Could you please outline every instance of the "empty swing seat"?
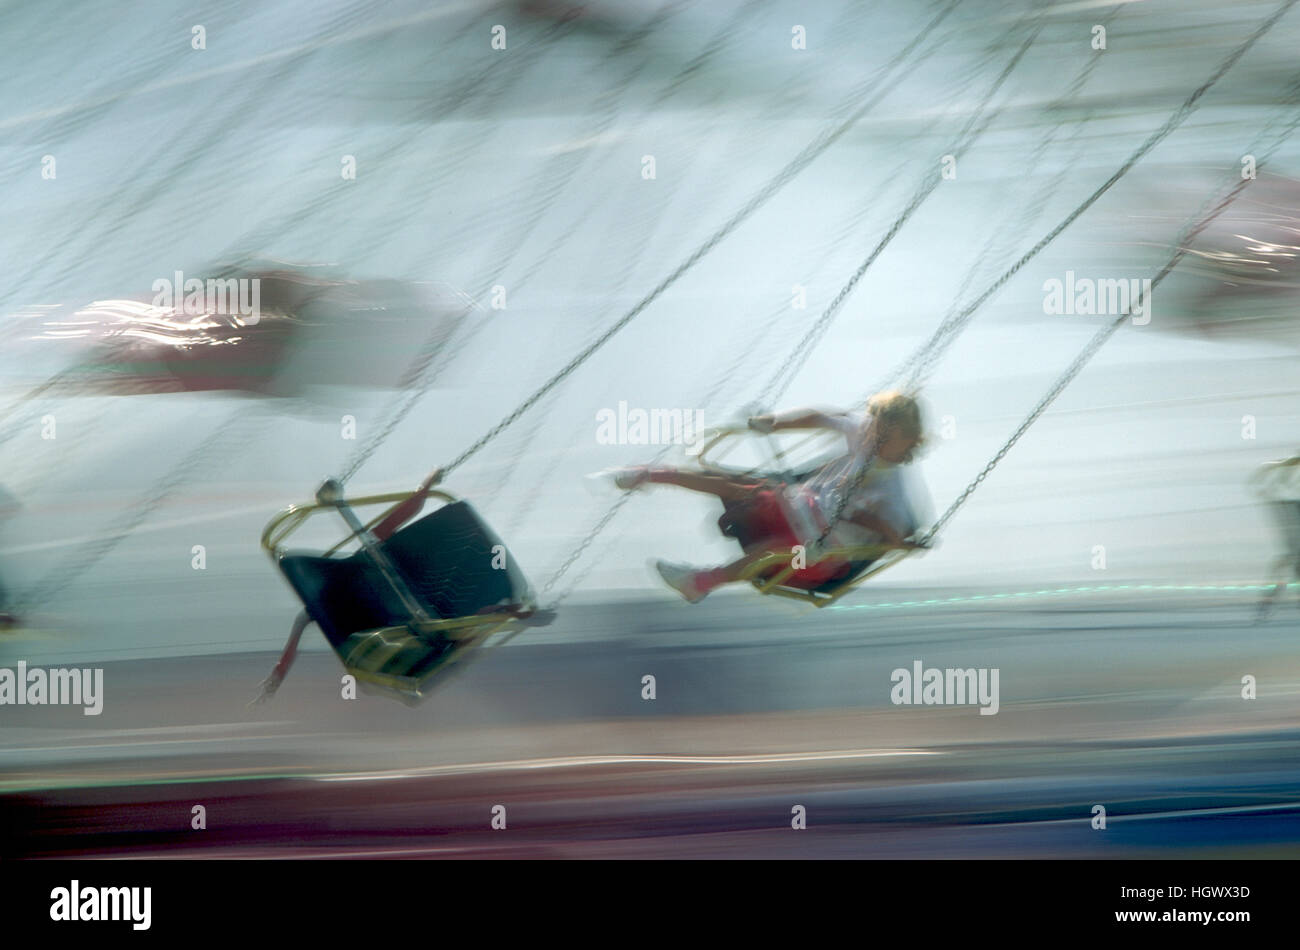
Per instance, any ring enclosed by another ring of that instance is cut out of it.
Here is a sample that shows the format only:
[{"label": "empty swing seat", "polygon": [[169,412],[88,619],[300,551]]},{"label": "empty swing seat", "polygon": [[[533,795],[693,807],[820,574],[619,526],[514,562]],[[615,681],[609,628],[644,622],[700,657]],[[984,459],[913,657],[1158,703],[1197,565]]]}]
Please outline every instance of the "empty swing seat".
[{"label": "empty swing seat", "polygon": [[509,619],[511,610],[524,609],[530,598],[529,584],[498,537],[466,501],[454,501],[404,527],[378,545],[406,587],[433,623],[424,623],[410,613],[398,591],[366,550],[344,556],[323,556],[286,551],[277,558],[280,569],[349,672],[366,681],[418,694],[420,686],[454,654],[458,641],[474,640],[498,628],[492,618]]}]

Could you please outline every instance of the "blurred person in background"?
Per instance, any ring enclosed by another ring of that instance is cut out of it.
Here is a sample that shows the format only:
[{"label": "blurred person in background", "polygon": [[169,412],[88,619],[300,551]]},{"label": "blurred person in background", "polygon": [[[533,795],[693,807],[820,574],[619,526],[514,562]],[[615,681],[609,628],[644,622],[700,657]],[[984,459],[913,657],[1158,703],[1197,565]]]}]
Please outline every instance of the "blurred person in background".
[{"label": "blurred person in background", "polygon": [[1272,573],[1276,580],[1270,591],[1266,593],[1259,606],[1258,619],[1262,619],[1268,614],[1276,599],[1292,581],[1300,581],[1300,452],[1290,458],[1266,463],[1256,473],[1254,479],[1255,489],[1269,507],[1283,544],[1283,551],[1273,563]]}]

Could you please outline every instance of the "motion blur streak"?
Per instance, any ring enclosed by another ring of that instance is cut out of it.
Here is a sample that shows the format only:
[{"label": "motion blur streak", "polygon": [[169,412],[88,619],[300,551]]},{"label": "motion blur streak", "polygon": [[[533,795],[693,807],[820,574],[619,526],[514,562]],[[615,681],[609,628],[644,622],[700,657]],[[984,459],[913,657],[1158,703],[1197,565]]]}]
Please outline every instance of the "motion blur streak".
[{"label": "motion blur streak", "polygon": [[[735,588],[688,607],[644,568],[648,557],[717,565],[736,556],[708,499],[655,485],[638,492],[565,578],[580,583],[554,622],[474,659],[414,710],[375,696],[343,699],[340,664],[310,629],[294,671],[269,703],[249,707],[300,605],[256,545],[267,518],[345,468],[390,418],[400,420],[348,484],[356,493],[404,490],[477,439],[652,289],[812,140],[842,122],[855,90],[924,30],[944,4],[885,0],[539,3],[230,0],[190,14],[153,0],[119,11],[87,1],[65,5],[56,31],[38,4],[0,9],[0,169],[7,224],[0,233],[0,613],[0,667],[103,668],[103,714],[73,706],[0,704],[0,858],[62,856],[341,857],[1294,857],[1300,854],[1300,551],[1299,492],[1256,493],[1251,475],[1300,446],[1300,140],[1288,138],[1155,294],[1147,323],[1123,327],[1006,458],[929,551],[909,558],[825,611]],[[1101,184],[1280,4],[1276,2],[1029,3],[964,0],[898,69],[897,87],[530,414],[455,472],[450,489],[471,499],[539,583],[552,574],[615,496],[593,496],[586,473],[648,461],[656,449],[597,438],[601,410],[668,407],[731,424],[931,175],[1040,15],[1041,31],[987,106],[991,123],[884,249],[775,407],[849,406]],[[1111,313],[1045,305],[1045,286],[1114,288],[1154,276],[1183,224],[1295,113],[1300,14],[1292,9],[1201,99],[1198,110],[990,300],[948,352],[923,394],[930,432],[917,467],[942,511]],[[891,671],[998,670],[999,709],[891,701]],[[154,284],[175,275],[260,281],[262,319],[154,303]]]}]

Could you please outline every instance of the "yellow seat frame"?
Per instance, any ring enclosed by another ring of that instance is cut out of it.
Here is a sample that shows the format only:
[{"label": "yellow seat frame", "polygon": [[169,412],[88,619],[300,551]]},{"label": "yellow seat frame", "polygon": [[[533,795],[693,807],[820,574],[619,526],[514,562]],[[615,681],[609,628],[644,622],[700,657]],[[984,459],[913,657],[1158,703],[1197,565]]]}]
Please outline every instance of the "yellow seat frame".
[{"label": "yellow seat frame", "polygon": [[[508,612],[493,612],[467,616],[423,621],[413,617],[408,625],[375,629],[364,634],[343,660],[345,668],[360,682],[371,684],[410,700],[423,698],[423,689],[433,675],[439,674],[475,648],[482,645],[495,633],[511,626],[516,628],[506,637],[499,639],[494,646],[500,646],[522,629],[515,614]],[[420,678],[375,672],[354,665],[361,649],[367,655],[377,648],[392,654],[411,639],[441,637],[455,642],[446,657],[430,675]],[[323,512],[337,510],[334,504],[316,502],[287,507],[268,522],[261,536],[261,546],[276,562],[286,554],[285,542],[312,517]],[[415,496],[417,491],[404,491],[346,499],[351,508],[386,505],[384,509],[363,526],[369,532],[397,508]],[[327,557],[336,553],[358,538],[358,532],[351,531],[322,554]],[[445,504],[459,501],[455,496],[438,490],[429,490],[422,493],[425,498],[439,500]]]},{"label": "yellow seat frame", "polygon": [[[897,563],[910,554],[911,550],[886,547],[882,545],[873,545],[847,548],[827,548],[821,557],[828,559],[851,561],[874,559],[868,568],[855,575],[847,576],[829,590],[817,591],[795,587],[785,583],[796,571],[789,553],[771,552],[747,567],[740,578],[748,581],[762,594],[780,596],[805,602],[820,608],[832,604],[864,582]],[[774,568],[780,569],[765,577]]]},{"label": "yellow seat frame", "polygon": [[[821,558],[854,562],[868,560],[873,561],[868,568],[855,575],[848,576],[830,590],[814,591],[792,586],[785,582],[797,571],[788,552],[771,552],[747,567],[740,578],[751,583],[761,594],[780,596],[823,607],[834,603],[862,583],[901,561],[914,551],[877,544],[864,546],[824,549]],[[694,454],[696,464],[707,473],[738,477],[753,475],[758,469],[743,470],[723,465],[715,456],[727,440],[760,434],[746,428],[732,427],[715,430]],[[816,435],[787,449],[773,452],[773,460],[778,463]]]}]

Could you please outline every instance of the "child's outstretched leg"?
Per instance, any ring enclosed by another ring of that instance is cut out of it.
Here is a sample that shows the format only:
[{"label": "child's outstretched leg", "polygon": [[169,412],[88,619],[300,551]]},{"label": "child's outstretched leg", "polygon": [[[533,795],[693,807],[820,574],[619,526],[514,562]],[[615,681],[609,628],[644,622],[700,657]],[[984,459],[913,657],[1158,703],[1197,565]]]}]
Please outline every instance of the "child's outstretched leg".
[{"label": "child's outstretched leg", "polygon": [[729,476],[680,470],[668,467],[636,466],[615,470],[612,474],[615,485],[624,490],[633,490],[647,484],[666,484],[716,496],[725,502],[741,501],[750,496],[757,485],[758,481],[747,481]]},{"label": "child's outstretched leg", "polygon": [[713,569],[700,569],[660,560],[655,563],[656,570],[666,583],[691,603],[697,603],[718,587],[741,580],[746,570],[757,561],[767,556],[769,552],[765,550],[756,550],[733,562]]}]

